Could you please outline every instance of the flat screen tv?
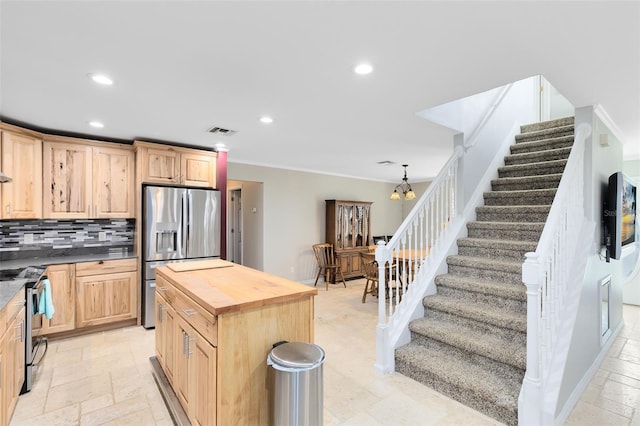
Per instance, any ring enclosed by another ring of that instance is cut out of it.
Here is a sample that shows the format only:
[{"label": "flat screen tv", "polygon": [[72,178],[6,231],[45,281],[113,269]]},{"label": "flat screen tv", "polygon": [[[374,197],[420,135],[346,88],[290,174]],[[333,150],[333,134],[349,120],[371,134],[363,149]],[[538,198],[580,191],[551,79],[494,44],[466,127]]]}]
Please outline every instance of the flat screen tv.
[{"label": "flat screen tv", "polygon": [[610,176],[608,182],[608,188],[606,192],[604,215],[604,230],[605,244],[607,251],[607,258],[620,259],[622,251],[622,247],[635,242],[637,220],[636,215],[637,188],[628,177],[621,172],[617,172]]}]

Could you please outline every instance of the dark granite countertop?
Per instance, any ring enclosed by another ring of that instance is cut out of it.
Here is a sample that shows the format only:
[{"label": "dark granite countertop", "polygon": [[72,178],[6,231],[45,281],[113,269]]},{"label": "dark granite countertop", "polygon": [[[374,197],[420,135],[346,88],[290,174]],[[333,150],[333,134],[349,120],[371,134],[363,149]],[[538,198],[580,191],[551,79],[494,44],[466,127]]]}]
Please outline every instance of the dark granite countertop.
[{"label": "dark granite countertop", "polygon": [[7,303],[20,291],[24,292],[24,288],[25,284],[30,280],[26,279],[14,279],[9,281],[0,281],[0,310],[4,309]]},{"label": "dark granite countertop", "polygon": [[[71,264],[104,260],[109,260],[131,258],[136,258],[135,252],[123,252],[116,254],[95,254],[70,256],[33,258],[2,261],[0,269],[20,269],[32,266],[40,266],[44,267],[56,264]],[[6,304],[19,291],[24,291],[24,286],[28,279],[12,279],[14,280],[0,281],[0,310],[4,309]]]},{"label": "dark granite countertop", "polygon": [[80,255],[57,257],[44,257],[40,258],[36,257],[29,259],[22,259],[6,261],[3,261],[1,269],[11,269],[24,268],[28,266],[47,266],[57,264],[71,264],[104,260],[109,260],[131,258],[135,258],[136,254],[132,251],[127,253],[117,254],[98,254]]}]

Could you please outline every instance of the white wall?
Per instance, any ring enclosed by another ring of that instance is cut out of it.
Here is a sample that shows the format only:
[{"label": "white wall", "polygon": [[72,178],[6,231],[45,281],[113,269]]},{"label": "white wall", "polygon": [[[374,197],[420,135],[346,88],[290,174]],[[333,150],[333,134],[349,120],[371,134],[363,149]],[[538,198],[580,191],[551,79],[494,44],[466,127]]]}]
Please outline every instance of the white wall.
[{"label": "white wall", "polygon": [[[228,162],[228,179],[232,181],[241,181],[262,183],[262,207],[263,241],[249,241],[245,224],[245,253],[248,246],[254,245],[261,246],[263,255],[262,264],[264,271],[290,279],[303,282],[313,282],[317,271],[316,264],[311,248],[312,244],[325,241],[325,199],[334,199],[372,201],[371,220],[372,235],[392,235],[400,224],[403,217],[403,202],[388,200],[396,184],[400,182],[400,175],[397,183],[385,183],[305,172],[235,163]],[[426,188],[427,184],[416,184],[414,190],[419,198]],[[243,202],[245,211],[252,209],[246,200],[243,185]],[[228,158],[234,158],[231,151]],[[410,202],[404,202],[405,209]]]},{"label": "white wall", "polygon": [[464,205],[466,205],[505,140],[513,141],[515,135],[519,133],[519,125],[537,122],[539,113],[534,106],[538,104],[538,93],[539,77],[535,76],[507,85],[422,111],[418,115],[426,119],[454,130],[463,134],[465,149],[462,168],[464,187]]},{"label": "white wall", "polygon": [[[604,124],[593,115],[593,107],[576,108],[576,123],[586,121],[592,124],[593,133],[587,140],[587,148],[585,152],[585,203],[588,219],[593,220],[596,225],[593,237],[591,254],[588,260],[576,321],[560,392],[556,415],[560,414],[582,380],[600,356],[602,349],[600,326],[600,304],[599,281],[611,274],[610,321],[610,329],[615,330],[622,322],[622,300],[623,280],[621,270],[621,262],[613,259],[608,264],[601,253],[603,236],[602,221],[602,213],[604,192],[608,184],[608,178],[612,173],[622,170],[622,145],[608,130]],[[599,144],[599,133],[609,133],[610,146],[604,147]]]}]

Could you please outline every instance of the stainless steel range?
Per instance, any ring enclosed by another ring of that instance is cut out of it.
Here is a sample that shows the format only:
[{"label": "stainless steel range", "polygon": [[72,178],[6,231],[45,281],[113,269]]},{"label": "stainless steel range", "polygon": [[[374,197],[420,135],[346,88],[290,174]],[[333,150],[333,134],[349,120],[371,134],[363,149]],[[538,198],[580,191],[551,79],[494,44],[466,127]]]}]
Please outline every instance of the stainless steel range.
[{"label": "stainless steel range", "polygon": [[48,345],[47,338],[40,335],[42,324],[42,315],[38,314],[39,310],[39,304],[44,287],[43,282],[47,277],[43,275],[45,268],[35,267],[27,267],[27,268],[4,270],[0,270],[0,280],[25,280],[26,301],[25,308],[25,328],[22,334],[25,346],[25,379],[20,394],[24,394],[32,389],[34,377],[38,365],[42,360],[46,353]]},{"label": "stainless steel range", "polygon": [[48,341],[46,337],[40,335],[42,327],[42,315],[37,313],[39,310],[39,304],[41,300],[41,294],[44,288],[43,281],[49,277],[42,275],[40,279],[33,281],[26,285],[26,314],[25,327],[26,331],[25,342],[25,379],[21,393],[29,392],[32,387],[35,374],[38,366],[44,357],[48,347]]}]

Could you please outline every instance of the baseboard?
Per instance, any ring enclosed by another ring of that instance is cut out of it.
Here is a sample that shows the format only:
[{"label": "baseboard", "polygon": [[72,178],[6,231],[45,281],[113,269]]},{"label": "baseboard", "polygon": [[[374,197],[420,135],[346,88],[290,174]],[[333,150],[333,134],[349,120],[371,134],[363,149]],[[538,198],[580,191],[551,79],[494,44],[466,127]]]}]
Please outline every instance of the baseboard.
[{"label": "baseboard", "polygon": [[168,380],[158,361],[156,355],[149,358],[152,368],[152,374],[167,408],[175,426],[190,426],[191,424]]}]

